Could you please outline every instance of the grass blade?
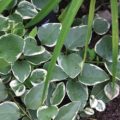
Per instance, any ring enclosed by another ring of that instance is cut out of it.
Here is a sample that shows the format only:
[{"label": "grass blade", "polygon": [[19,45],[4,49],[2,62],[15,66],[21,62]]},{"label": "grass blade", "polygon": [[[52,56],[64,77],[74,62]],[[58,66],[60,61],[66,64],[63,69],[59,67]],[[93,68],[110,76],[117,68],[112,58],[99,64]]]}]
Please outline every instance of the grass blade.
[{"label": "grass blade", "polygon": [[118,49],[119,35],[119,30],[118,25],[119,27],[118,22],[118,4],[117,0],[111,0],[111,4],[112,18],[112,55],[113,59],[112,57],[113,61],[112,68],[112,72],[113,78],[112,76],[113,85],[114,87],[115,81],[116,71],[117,65],[118,59],[117,61],[118,53]]},{"label": "grass blade", "polygon": [[31,27],[39,22],[47,16],[57,5],[60,1],[61,0],[50,0],[48,4],[34,17],[25,27],[27,28]]},{"label": "grass blade", "polygon": [[0,13],[2,13],[11,2],[13,0],[0,0]]},{"label": "grass blade", "polygon": [[48,68],[48,73],[46,77],[44,88],[42,96],[41,106],[43,104],[45,97],[46,91],[47,93],[47,87],[48,89],[50,79],[53,71],[54,70],[54,66],[56,62],[57,58],[59,55],[61,50],[64,43],[65,38],[66,38],[68,33],[70,30],[71,25],[73,22],[75,16],[77,12],[82,4],[84,0],[79,0],[75,1],[77,0],[72,0],[69,8],[67,12],[63,21],[62,22],[62,28],[59,36],[58,41],[55,47],[52,58],[50,64]]},{"label": "grass blade", "polygon": [[85,49],[84,53],[83,60],[80,64],[81,70],[83,70],[84,64],[87,56],[88,46],[89,41],[91,37],[92,29],[93,21],[94,17],[95,9],[96,0],[91,0],[90,3],[89,13],[88,20],[88,28],[86,38]]}]

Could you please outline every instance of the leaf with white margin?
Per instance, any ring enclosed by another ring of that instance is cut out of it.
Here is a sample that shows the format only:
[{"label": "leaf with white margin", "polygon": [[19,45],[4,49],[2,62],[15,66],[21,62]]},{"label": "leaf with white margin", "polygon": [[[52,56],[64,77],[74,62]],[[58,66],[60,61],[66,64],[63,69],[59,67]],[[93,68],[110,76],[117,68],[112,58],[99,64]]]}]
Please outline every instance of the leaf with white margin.
[{"label": "leaf with white margin", "polygon": [[69,103],[65,105],[60,108],[58,113],[55,119],[56,120],[74,120],[79,110],[79,106],[82,104],[79,102],[73,102]]},{"label": "leaf with white margin", "polygon": [[120,91],[120,89],[119,85],[115,83],[114,89],[113,87],[113,83],[111,82],[109,83],[104,87],[104,91],[107,97],[111,100],[112,100],[118,96]]},{"label": "leaf with white margin", "polygon": [[0,67],[0,74],[4,75],[8,75],[6,74],[10,73],[11,70],[11,66],[6,67],[1,69]]},{"label": "leaf with white margin", "polygon": [[31,83],[33,86],[37,85],[41,82],[44,81],[45,77],[46,79],[47,71],[44,69],[34,69],[31,74],[29,78],[28,79]]},{"label": "leaf with white margin", "polygon": [[50,107],[46,106],[42,106],[37,110],[37,114],[38,120],[49,120],[54,119],[58,112],[58,108],[55,106],[48,106]]},{"label": "leaf with white margin", "polygon": [[[104,36],[96,43],[95,48],[95,52],[104,59],[105,59],[110,62],[112,61],[112,37],[110,35],[106,35]],[[106,48],[106,46],[107,46],[107,47]]]},{"label": "leaf with white margin", "polygon": [[87,86],[81,84],[79,81],[69,80],[67,83],[67,88],[66,86],[67,90],[67,94],[71,101],[76,101],[80,102],[82,106],[80,106],[80,109],[83,109],[85,106],[88,99],[88,90]]},{"label": "leaf with white margin", "polygon": [[56,87],[56,88],[52,94],[52,97],[50,99],[51,104],[54,105],[59,105],[61,103],[65,96],[66,91],[65,90],[65,86],[63,82],[61,83],[59,83]]},{"label": "leaf with white margin", "polygon": [[25,57],[27,61],[34,65],[39,65],[46,62],[51,58],[51,55],[46,49],[45,52],[39,55],[33,56],[26,57],[28,56]]},{"label": "leaf with white margin", "polygon": [[89,102],[91,108],[95,108],[97,106],[98,102],[98,101],[93,94],[92,96],[91,94]]},{"label": "leaf with white margin", "polygon": [[27,79],[30,74],[31,70],[31,65],[25,60],[21,60],[23,61],[16,61],[12,66],[12,71],[14,76],[18,81],[22,83]]},{"label": "leaf with white margin", "polygon": [[104,89],[105,85],[109,82],[104,82],[99,84],[98,84],[93,87],[91,92],[91,96],[94,95],[96,99],[102,100],[103,102],[108,103],[110,101],[105,94]]},{"label": "leaf with white margin", "polygon": [[8,96],[7,90],[5,86],[1,80],[0,78],[0,102],[6,99]]},{"label": "leaf with white margin", "polygon": [[61,28],[61,24],[59,23],[47,23],[45,24],[40,27],[39,26],[38,33],[38,37],[40,40],[42,44],[43,45],[47,45],[45,46],[51,47],[55,46],[60,32]]},{"label": "leaf with white margin", "polygon": [[[39,108],[41,104],[42,95],[44,87],[44,82],[40,83],[39,85],[37,85],[30,89],[30,90],[25,96],[24,100],[27,107],[29,109],[35,110]],[[47,96],[46,94],[45,96]]]},{"label": "leaf with white margin", "polygon": [[34,38],[30,37],[29,37],[25,39],[24,55],[27,56],[32,56],[39,55],[45,52],[45,48],[41,46],[38,46],[36,40]]},{"label": "leaf with white margin", "polygon": [[11,65],[7,62],[7,61],[2,58],[0,58],[0,69],[3,69],[9,66]]},{"label": "leaf with white margin", "polygon": [[98,102],[95,108],[97,111],[101,112],[105,111],[106,107],[105,103],[101,100],[97,100]]},{"label": "leaf with white margin", "polygon": [[86,107],[84,110],[84,112],[88,115],[94,115],[95,112],[94,111],[92,108]]},{"label": "leaf with white margin", "polygon": [[[56,64],[54,68],[53,74],[52,74],[51,78],[51,82],[57,81],[66,80],[68,77],[68,75],[61,69],[59,65]],[[47,71],[49,63],[45,63],[47,64],[44,64],[44,69],[46,69]]]},{"label": "leaf with white margin", "polygon": [[44,5],[48,5],[46,4],[51,0],[31,0],[31,1],[37,8],[38,9],[42,9],[46,6]]},{"label": "leaf with white margin", "polygon": [[82,73],[79,75],[79,81],[84,84],[89,86],[96,85],[98,84],[109,80],[109,76],[107,74],[104,70],[97,66],[92,64],[85,63]]},{"label": "leaf with white margin", "polygon": [[23,18],[24,19],[30,19],[36,16],[38,12],[36,11],[38,10],[36,10],[34,5],[27,1],[21,1],[18,5],[16,12],[16,13],[20,14]]},{"label": "leaf with white margin", "polygon": [[86,25],[81,25],[83,26],[78,26],[71,28],[70,32],[69,33],[67,38],[66,39],[64,44],[67,49],[72,50],[76,49],[76,48],[85,46],[86,39],[87,27]]},{"label": "leaf with white margin", "polygon": [[21,55],[23,51],[24,44],[24,40],[20,37],[16,35],[12,34],[5,34],[7,35],[2,35],[4,36],[0,37],[0,58],[4,58],[7,62],[12,63],[14,63]]},{"label": "leaf with white margin", "polygon": [[59,56],[57,62],[58,60],[58,64],[63,70],[70,78],[74,78],[78,76],[81,71],[79,64],[82,62],[82,58],[80,57],[81,56],[75,53],[72,53],[68,55],[61,55]]},{"label": "leaf with white margin", "polygon": [[100,17],[96,17],[93,24],[94,31],[99,35],[103,35],[107,33],[109,31],[110,27],[110,23],[105,19]]},{"label": "leaf with white margin", "polygon": [[25,85],[20,83],[20,82],[16,80],[13,80],[10,82],[10,86],[11,88],[14,92],[17,97],[21,96],[25,93],[26,89]]},{"label": "leaf with white margin", "polygon": [[18,120],[21,116],[21,115],[20,111],[18,107],[14,102],[7,101],[0,104],[0,120]]},{"label": "leaf with white margin", "polygon": [[[112,62],[106,62],[105,65],[106,68],[110,74],[111,76],[112,74]],[[120,62],[117,63],[116,74],[116,79],[120,80]]]}]

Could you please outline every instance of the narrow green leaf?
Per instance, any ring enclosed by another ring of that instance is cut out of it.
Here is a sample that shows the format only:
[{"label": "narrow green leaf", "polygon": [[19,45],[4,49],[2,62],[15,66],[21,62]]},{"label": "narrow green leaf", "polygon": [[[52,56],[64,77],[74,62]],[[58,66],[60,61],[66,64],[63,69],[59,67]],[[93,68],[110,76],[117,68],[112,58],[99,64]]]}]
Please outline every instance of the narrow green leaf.
[{"label": "narrow green leaf", "polygon": [[117,64],[118,50],[118,46],[119,36],[119,32],[118,25],[119,27],[118,22],[118,5],[117,0],[111,0],[111,2],[110,0],[111,4],[112,18],[112,57],[113,61],[112,68],[112,73],[113,77],[112,75],[113,84],[115,84],[115,78],[116,74]]},{"label": "narrow green leaf", "polygon": [[32,19],[26,26],[26,28],[28,28],[38,23],[39,22],[49,14],[56,6],[60,1],[61,0],[53,0],[55,1],[51,0],[50,0],[46,6]]},{"label": "narrow green leaf", "polygon": [[6,0],[8,1],[4,0],[0,0],[0,13],[2,13],[11,2],[13,0]]},{"label": "narrow green leaf", "polygon": [[41,104],[43,104],[43,103],[45,96],[49,83],[52,73],[54,69],[54,66],[58,56],[59,56],[61,50],[64,43],[65,38],[66,38],[69,31],[70,31],[70,27],[78,10],[82,4],[83,2],[83,0],[79,0],[75,1],[77,0],[72,0],[71,4],[62,23],[62,28],[59,36],[58,41],[54,50],[52,59],[48,68],[48,73],[46,77],[44,88],[42,96],[42,100]]},{"label": "narrow green leaf", "polygon": [[80,63],[81,68],[82,70],[87,56],[87,52],[89,41],[91,37],[92,29],[93,22],[95,9],[96,0],[91,0],[90,2],[90,6],[88,20],[88,28],[86,36],[85,49],[83,60],[81,64]]}]

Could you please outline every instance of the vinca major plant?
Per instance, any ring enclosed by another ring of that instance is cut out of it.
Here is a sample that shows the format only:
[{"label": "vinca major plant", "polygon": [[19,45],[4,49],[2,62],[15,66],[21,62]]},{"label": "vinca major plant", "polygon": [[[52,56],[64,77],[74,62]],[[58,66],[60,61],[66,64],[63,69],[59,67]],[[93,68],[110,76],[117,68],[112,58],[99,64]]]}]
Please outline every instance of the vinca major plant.
[{"label": "vinca major plant", "polygon": [[[120,89],[119,85],[120,83],[120,52],[118,20],[120,17],[120,6],[116,0],[109,0],[112,17],[110,21],[96,13],[96,0],[90,0],[89,13],[79,18],[81,21],[77,21],[78,14],[82,5],[85,4],[85,0],[70,0],[68,6],[59,13],[61,0],[0,0],[0,120],[72,120],[77,120],[78,117],[87,117],[94,115],[95,111],[102,112],[106,109],[106,104],[118,96]],[[52,11],[58,18],[57,22],[52,22],[48,20],[45,23],[44,20]],[[94,35],[95,33],[98,39],[93,48],[89,46],[94,39]]]}]

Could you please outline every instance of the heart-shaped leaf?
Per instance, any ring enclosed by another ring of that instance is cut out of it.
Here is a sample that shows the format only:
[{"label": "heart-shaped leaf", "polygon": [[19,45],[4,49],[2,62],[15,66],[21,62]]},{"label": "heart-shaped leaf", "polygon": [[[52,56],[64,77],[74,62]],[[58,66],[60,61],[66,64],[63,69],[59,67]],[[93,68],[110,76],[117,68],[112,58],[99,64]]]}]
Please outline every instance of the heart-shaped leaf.
[{"label": "heart-shaped leaf", "polygon": [[[54,69],[51,79],[52,83],[54,81],[58,81],[65,80],[67,77],[68,79],[68,77],[64,71],[56,64],[54,68]],[[46,63],[44,66],[45,69],[47,70],[49,63]]]},{"label": "heart-shaped leaf", "polygon": [[96,17],[93,24],[94,31],[99,35],[103,35],[107,33],[109,31],[110,27],[110,23],[105,19],[100,17]]},{"label": "heart-shaped leaf", "polygon": [[38,84],[43,81],[44,81],[45,78],[47,74],[47,71],[43,69],[34,69],[31,74],[29,78],[28,79],[34,87],[36,85]]},{"label": "heart-shaped leaf", "polygon": [[51,54],[47,51],[45,49],[45,52],[39,55],[32,56],[28,56],[27,58],[27,56],[25,57],[31,64],[35,65],[39,65],[46,62],[51,58]]},{"label": "heart-shaped leaf", "polygon": [[63,70],[69,77],[74,78],[77,76],[78,76],[78,75],[81,71],[79,64],[81,63],[82,59],[78,54],[74,53],[68,55],[67,56],[63,55],[60,55],[58,59],[58,63],[59,65]]},{"label": "heart-shaped leaf", "polygon": [[21,61],[16,61],[12,66],[12,71],[15,77],[19,82],[23,82],[27,79],[30,74],[31,70],[31,66],[27,61],[23,60]]},{"label": "heart-shaped leaf", "polygon": [[45,48],[41,46],[37,46],[37,44],[36,40],[30,37],[29,37],[25,39],[24,55],[27,56],[32,56],[39,55],[45,52]]},{"label": "heart-shaped leaf", "polygon": [[2,119],[7,120],[18,120],[21,116],[20,111],[17,105],[13,102],[6,101],[6,102],[0,104],[0,120],[4,120]]},{"label": "heart-shaped leaf", "polygon": [[55,106],[48,106],[50,107],[46,106],[44,106],[40,107],[37,111],[37,114],[38,120],[49,120],[54,119],[58,112],[58,108]]},{"label": "heart-shaped leaf", "polygon": [[39,108],[41,104],[42,95],[44,86],[44,83],[43,82],[39,84],[40,85],[35,86],[32,88],[31,89],[26,95],[24,99],[26,105],[28,109],[30,109],[35,110]]},{"label": "heart-shaped leaf", "polygon": [[[112,61],[112,37],[109,35],[107,35],[103,37],[96,43],[95,48],[95,52],[104,59],[105,59],[110,62]],[[106,46],[107,46],[107,47],[106,48]]]},{"label": "heart-shaped leaf", "polygon": [[85,106],[88,99],[88,88],[84,85],[82,85],[79,81],[69,80],[67,83],[67,94],[69,97],[71,101],[79,101],[80,102],[82,106],[80,106],[81,108],[79,109],[83,109]]},{"label": "heart-shaped leaf", "polygon": [[77,113],[79,110],[80,103],[78,102],[72,102],[68,104],[67,104],[60,108],[58,113],[55,119],[56,120],[72,120],[76,117]]},{"label": "heart-shaped leaf", "polygon": [[50,99],[51,104],[54,105],[59,105],[61,103],[65,96],[66,90],[65,92],[65,87],[64,83],[59,83],[56,87],[56,88],[52,94],[52,97]]},{"label": "heart-shaped leaf", "polygon": [[79,78],[80,82],[86,85],[90,86],[98,84],[106,81],[110,79],[109,78],[106,72],[99,67],[95,65],[86,63],[84,66],[82,73],[79,75]]},{"label": "heart-shaped leaf", "polygon": [[1,80],[0,81],[0,102],[6,99],[8,96],[7,90],[5,86]]},{"label": "heart-shaped leaf", "polygon": [[51,47],[55,46],[56,43],[60,32],[61,26],[61,24],[59,23],[49,23],[45,24],[40,27],[39,26],[38,33],[38,37],[40,40],[42,44],[43,45],[47,45],[45,46]]},{"label": "heart-shaped leaf", "polygon": [[120,89],[119,85],[115,83],[114,88],[113,87],[113,83],[109,82],[111,83],[109,83],[104,87],[104,91],[107,97],[111,100],[115,98],[119,95]]},{"label": "heart-shaped leaf", "polygon": [[24,18],[22,19],[30,19],[37,15],[38,12],[37,11],[34,6],[34,5],[27,1],[21,1],[18,5],[18,7],[16,11],[18,13]]},{"label": "heart-shaped leaf", "polygon": [[67,39],[66,39],[64,44],[67,49],[72,50],[76,49],[76,48],[85,46],[86,37],[87,27],[88,26],[84,25],[82,26],[78,26],[71,28],[71,29],[68,35]]},{"label": "heart-shaped leaf", "polygon": [[10,83],[10,86],[13,91],[14,91],[15,95],[19,97],[20,96],[21,96],[25,93],[26,89],[25,85],[20,83],[20,82],[16,80],[12,80]]},{"label": "heart-shaped leaf", "polygon": [[6,34],[8,35],[3,35],[0,39],[0,58],[2,58],[6,60],[8,62],[12,63],[16,61],[21,55],[23,51],[24,44],[24,40],[18,36],[13,34]]}]

